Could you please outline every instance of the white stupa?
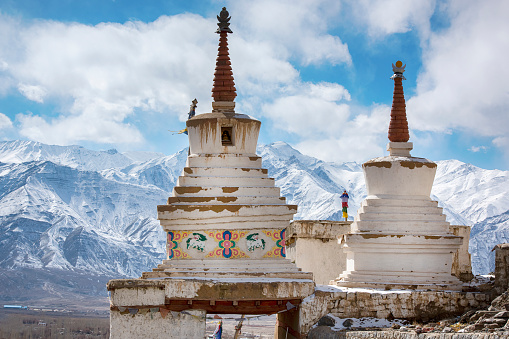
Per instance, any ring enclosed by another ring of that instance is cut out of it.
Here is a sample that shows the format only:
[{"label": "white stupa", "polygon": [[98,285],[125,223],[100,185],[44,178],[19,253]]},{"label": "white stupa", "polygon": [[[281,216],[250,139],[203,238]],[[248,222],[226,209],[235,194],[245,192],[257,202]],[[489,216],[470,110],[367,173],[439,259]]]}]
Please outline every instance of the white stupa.
[{"label": "white stupa", "polygon": [[194,116],[187,121],[190,149],[187,163],[167,204],[158,206],[158,217],[167,236],[167,259],[154,270],[143,274],[143,278],[170,277],[217,277],[234,278],[257,277],[293,279],[304,279],[312,285],[312,274],[302,272],[285,255],[285,230],[296,211],[298,206],[286,204],[285,198],[280,196],[280,190],[262,167],[262,159],[255,153],[261,122],[247,115],[236,113],[234,100],[236,92],[227,44],[227,34],[230,33],[228,12],[224,10],[218,18],[220,39],[212,93],[214,99],[212,112]]},{"label": "white stupa", "polygon": [[336,285],[350,287],[368,287],[389,289],[398,288],[409,288],[439,290],[461,290],[461,283],[455,276],[451,275],[452,255],[462,243],[462,238],[449,232],[449,224],[437,202],[430,199],[431,192],[437,165],[429,160],[409,155],[414,145],[409,141],[409,136],[402,82],[405,68],[399,60],[393,67],[395,84],[388,145],[389,156],[372,159],[363,164],[368,196],[361,205],[350,232],[341,238],[342,248],[347,254],[347,268],[335,281]]}]

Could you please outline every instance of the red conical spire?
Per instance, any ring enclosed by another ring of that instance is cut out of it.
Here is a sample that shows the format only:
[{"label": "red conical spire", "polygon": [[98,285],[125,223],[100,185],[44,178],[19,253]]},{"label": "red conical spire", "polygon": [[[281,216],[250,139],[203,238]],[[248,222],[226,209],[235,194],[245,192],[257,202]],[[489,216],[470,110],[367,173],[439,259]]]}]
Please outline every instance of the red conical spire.
[{"label": "red conical spire", "polygon": [[226,105],[213,105],[213,107],[223,110],[219,107],[225,106],[233,110],[234,104],[233,102],[236,96],[236,91],[229,54],[227,38],[227,34],[232,32],[229,27],[229,19],[230,21],[229,13],[224,6],[221,12],[217,17],[219,21],[218,25],[219,29],[215,32],[220,34],[218,53],[216,61],[216,66],[214,76],[212,92],[212,96],[214,99],[214,103],[223,102],[229,102],[232,104]]},{"label": "red conical spire", "polygon": [[408,142],[409,136],[408,124],[406,114],[406,107],[402,83],[402,80],[406,80],[403,74],[407,65],[403,66],[401,61],[397,61],[395,66],[393,63],[393,68],[394,74],[390,79],[394,79],[395,85],[394,83],[393,103],[391,113],[391,117],[388,134],[388,137],[391,142]]}]

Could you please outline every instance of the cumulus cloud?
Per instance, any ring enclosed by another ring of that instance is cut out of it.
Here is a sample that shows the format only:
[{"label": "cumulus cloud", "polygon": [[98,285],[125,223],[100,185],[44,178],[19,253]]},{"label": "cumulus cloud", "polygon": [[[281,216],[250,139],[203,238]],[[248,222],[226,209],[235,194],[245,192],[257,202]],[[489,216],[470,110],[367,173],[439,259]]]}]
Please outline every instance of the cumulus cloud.
[{"label": "cumulus cloud", "polygon": [[46,143],[65,143],[71,140],[83,141],[92,140],[95,142],[108,144],[113,143],[119,143],[128,144],[141,142],[143,138],[138,130],[134,127],[126,123],[119,123],[116,121],[108,119],[100,119],[100,123],[97,123],[98,117],[93,114],[83,114],[71,116],[63,118],[58,118],[48,121],[37,115],[25,114],[18,114],[17,119],[22,126],[19,133],[28,138]]},{"label": "cumulus cloud", "polygon": [[507,121],[507,107],[509,107],[509,97],[507,93],[509,86],[509,68],[504,66],[506,62],[506,56],[509,52],[509,40],[506,33],[509,29],[507,18],[509,11],[509,2],[496,0],[479,2],[474,0],[463,1],[451,0],[446,8],[451,21],[449,28],[436,33],[432,33],[429,40],[429,48],[423,52],[423,70],[418,78],[416,95],[408,100],[407,106],[413,113],[409,122],[412,128],[425,131],[437,131],[441,132],[453,129],[480,136],[491,136],[495,139],[509,134],[509,125],[500,121]]},{"label": "cumulus cloud", "polygon": [[435,9],[436,1],[432,0],[416,0],[412,1],[404,0],[391,0],[387,1],[371,0],[348,0],[347,2],[350,7],[355,18],[366,26],[370,35],[375,38],[379,38],[396,33],[404,33],[409,31],[415,29],[424,37],[428,35],[430,31],[430,19],[433,14]]},{"label": "cumulus cloud", "polygon": [[[4,72],[2,93],[9,87],[17,89],[26,98],[38,103],[54,103],[61,113],[57,117],[49,118],[36,114],[17,114],[21,135],[49,143],[66,144],[84,141],[121,143],[143,141],[144,137],[136,126],[126,123],[136,117],[143,120],[143,111],[162,112],[185,119],[189,103],[195,97],[200,99],[199,112],[210,109],[213,70],[217,50],[216,19],[189,14],[172,16],[163,16],[152,22],[101,23],[95,26],[42,20],[25,23],[0,15],[0,26],[12,34],[7,38],[4,34],[0,41],[0,52],[0,63]],[[325,6],[330,1],[306,1],[299,7],[289,0],[251,2],[245,1],[233,2],[229,11],[236,14],[236,31],[243,33],[229,36],[234,73],[239,94],[238,105],[255,111],[266,98],[274,98],[289,87],[300,86],[299,73],[289,60],[297,58],[303,65],[322,62],[351,64],[348,48],[338,37],[327,34],[327,24],[340,7],[334,5],[331,12]]]},{"label": "cumulus cloud", "polygon": [[43,103],[44,101],[44,97],[46,96],[47,92],[44,88],[40,86],[23,84],[19,84],[18,86],[18,90],[28,99],[36,102]]},{"label": "cumulus cloud", "polygon": [[239,102],[247,99],[252,100],[274,96],[283,88],[292,84],[300,82],[299,73],[295,68],[288,60],[282,59],[278,56],[273,46],[268,42],[257,42],[249,41],[234,33],[230,39],[230,51],[233,73],[235,80],[237,92],[242,98],[236,99],[241,105],[246,103]]},{"label": "cumulus cloud", "polygon": [[352,105],[350,93],[342,85],[324,82],[319,84],[305,83],[289,88],[272,102],[263,105],[262,112],[265,118],[272,120],[277,128],[284,131],[298,136],[300,140],[295,146],[301,151],[327,161],[361,161],[374,156],[379,156],[383,154],[384,137],[387,132],[389,117],[389,107],[382,105],[375,105],[369,109]]},{"label": "cumulus cloud", "polygon": [[[375,105],[367,111],[357,115],[352,119],[339,124],[338,132],[324,135],[317,134],[314,138],[310,137],[301,141],[296,147],[304,153],[313,155],[321,159],[328,161],[346,162],[347,161],[364,161],[370,158],[384,155],[384,148],[387,141],[387,132],[389,121],[389,117],[390,107],[383,105]],[[335,120],[330,122],[336,124]]]},{"label": "cumulus cloud", "polygon": [[[215,34],[206,35],[202,33],[215,30],[213,21],[196,15],[184,14],[170,17],[163,16],[151,23],[129,22],[124,24],[102,23],[95,26],[49,21],[36,21],[26,25],[13,21],[3,22],[18,38],[0,41],[13,44],[10,48],[19,52],[0,55],[5,66],[4,77],[17,81],[16,89],[28,99],[40,103],[53,99],[62,113],[57,117],[51,119],[35,114],[19,114],[20,134],[41,141],[59,144],[66,144],[85,141],[117,143],[140,142],[144,140],[139,130],[127,122],[129,118],[146,111],[161,112],[183,118],[190,102],[195,96],[209,99],[217,42]],[[8,49],[4,44],[0,50]]]},{"label": "cumulus cloud", "polygon": [[500,136],[502,137],[497,137],[494,139],[493,140],[493,144],[498,147],[504,150],[505,150],[509,149],[509,137],[505,136]]},{"label": "cumulus cloud", "polygon": [[0,113],[0,130],[4,129],[8,129],[13,127],[12,121],[6,115],[2,113]]},{"label": "cumulus cloud", "polygon": [[323,0],[311,0],[299,1],[298,5],[292,0],[261,0],[257,1],[243,0],[230,1],[229,10],[235,16],[238,28],[249,41],[264,41],[270,43],[281,58],[287,60],[295,57],[302,65],[319,64],[326,62],[334,65],[341,64],[351,64],[352,60],[346,44],[337,36],[331,35],[327,31],[334,23],[337,18],[341,8],[339,1]]},{"label": "cumulus cloud", "polygon": [[347,121],[350,115],[350,107],[344,102],[350,100],[350,95],[344,87],[338,84],[330,83],[322,83],[318,84],[308,83],[303,83],[291,88],[286,88],[286,93],[283,93],[272,102],[263,105],[262,112],[266,118],[277,120],[279,128],[288,132],[295,133],[303,137],[319,134],[323,135],[323,133],[332,134],[338,131],[343,123]]}]

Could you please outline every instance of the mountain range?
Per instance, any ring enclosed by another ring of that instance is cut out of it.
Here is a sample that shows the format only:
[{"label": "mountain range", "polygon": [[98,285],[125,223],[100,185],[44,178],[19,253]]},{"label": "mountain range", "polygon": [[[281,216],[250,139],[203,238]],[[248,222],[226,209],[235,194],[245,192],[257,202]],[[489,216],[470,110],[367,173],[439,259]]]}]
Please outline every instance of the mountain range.
[{"label": "mountain range", "polygon": [[[48,270],[81,286],[83,277],[95,276],[101,285],[109,278],[136,277],[158,265],[164,257],[165,237],[157,219],[156,206],[166,202],[186,162],[187,148],[169,157],[159,153],[141,152],[94,151],[78,146],[55,146],[29,141],[14,140],[0,143],[0,274],[19,292],[27,281],[43,286],[57,294],[62,287],[62,281],[45,282]],[[438,167],[431,198],[438,201],[451,224],[472,226],[470,249],[474,274],[490,273],[494,268],[494,254],[490,251],[496,244],[509,241],[509,171],[487,170],[455,160],[437,161]],[[341,220],[341,195],[344,189],[350,194],[349,214],[351,220],[366,194],[362,164],[325,162],[302,154],[283,141],[268,145],[260,145],[257,150],[270,177],[274,178],[287,202],[299,205],[297,219]],[[13,289],[8,290],[5,284],[0,290],[0,300],[18,300]],[[90,293],[107,293],[99,288],[93,288]],[[30,279],[43,272],[45,279]]]}]

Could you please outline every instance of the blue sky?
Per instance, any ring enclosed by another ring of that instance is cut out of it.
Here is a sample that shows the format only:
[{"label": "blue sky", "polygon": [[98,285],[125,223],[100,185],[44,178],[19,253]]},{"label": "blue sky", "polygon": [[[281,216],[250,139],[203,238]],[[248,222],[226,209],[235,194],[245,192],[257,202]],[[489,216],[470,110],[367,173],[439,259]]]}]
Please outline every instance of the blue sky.
[{"label": "blue sky", "polygon": [[0,5],[0,140],[29,139],[51,144],[79,144],[93,149],[144,150],[171,154],[187,146],[187,138],[168,131],[183,129],[191,100],[198,98],[198,113],[210,112],[212,80],[218,41],[215,17],[225,5],[232,16],[229,45],[238,96],[236,110],[262,120],[261,144],[284,140],[304,153],[329,161],[362,161],[388,154],[385,149],[393,87],[391,64],[401,59],[407,65],[404,86],[414,155],[435,160],[456,159],[485,168],[509,170],[509,68],[504,64],[509,51],[509,2],[502,0],[385,0],[327,0],[143,1],[1,0]]}]

